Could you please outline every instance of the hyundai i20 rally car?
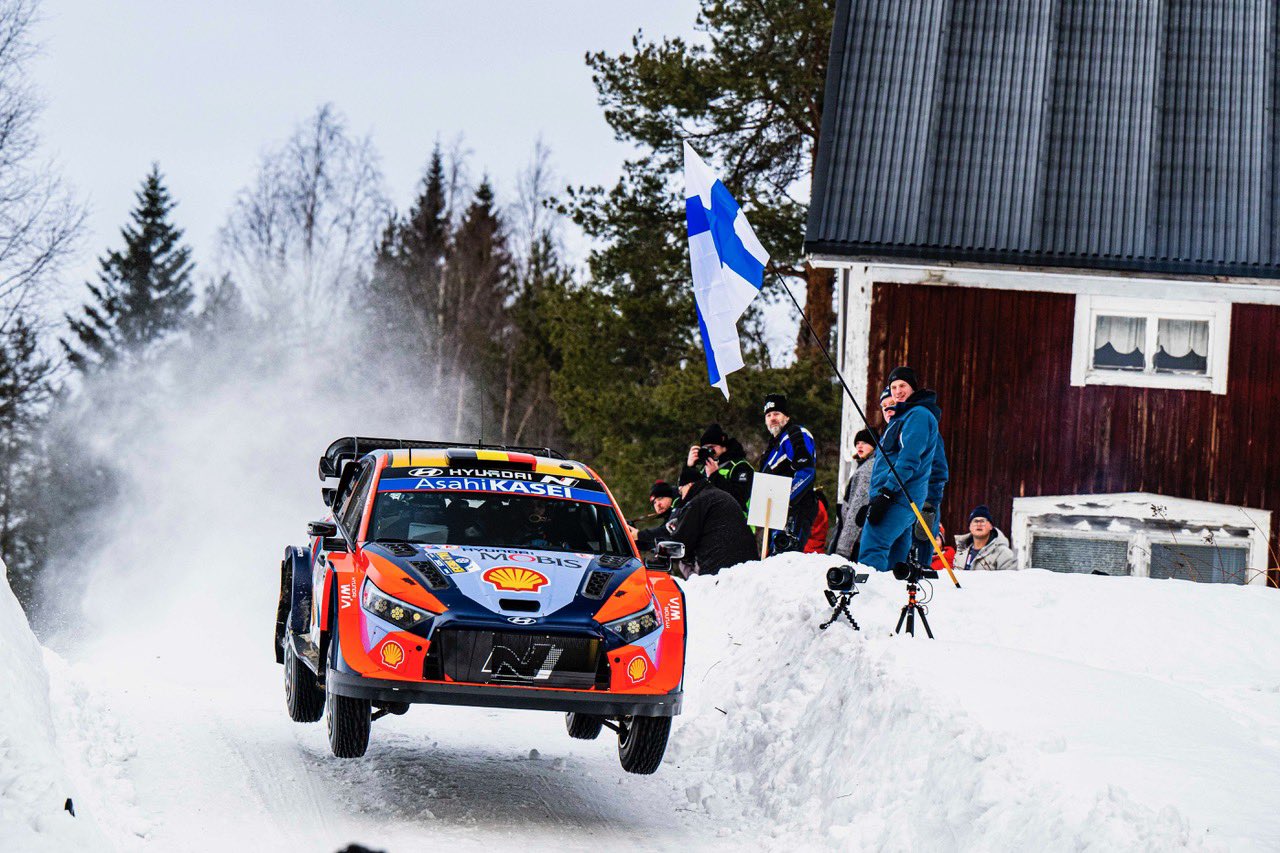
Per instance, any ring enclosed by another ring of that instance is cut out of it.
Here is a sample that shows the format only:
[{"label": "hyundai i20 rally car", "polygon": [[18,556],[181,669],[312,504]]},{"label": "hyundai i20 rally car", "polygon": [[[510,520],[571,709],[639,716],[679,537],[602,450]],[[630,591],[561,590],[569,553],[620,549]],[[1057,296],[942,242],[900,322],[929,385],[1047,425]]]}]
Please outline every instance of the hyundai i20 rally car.
[{"label": "hyundai i20 rally car", "polygon": [[679,543],[664,544],[657,559],[642,563],[609,490],[589,468],[546,449],[496,448],[407,440],[348,437],[334,442],[320,460],[320,479],[337,483],[321,490],[331,514],[308,527],[309,544],[287,549],[281,567],[281,588],[276,629],[276,659],[284,665],[286,704],[293,720],[312,723],[325,715],[332,752],[342,758],[365,754],[373,719],[406,712],[411,703],[452,704],[565,712],[569,736],[593,740],[606,726],[618,734],[621,765],[631,773],[653,773],[662,761],[673,715],[681,709],[685,646],[684,597],[669,572],[670,557],[681,557]]}]

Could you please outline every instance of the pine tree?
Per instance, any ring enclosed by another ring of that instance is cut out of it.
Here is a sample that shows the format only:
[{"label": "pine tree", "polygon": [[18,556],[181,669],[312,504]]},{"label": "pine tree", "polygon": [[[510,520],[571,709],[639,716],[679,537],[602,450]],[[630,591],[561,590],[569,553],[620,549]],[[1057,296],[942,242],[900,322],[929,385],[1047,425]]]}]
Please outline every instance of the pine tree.
[{"label": "pine tree", "polygon": [[146,359],[155,346],[188,323],[193,299],[191,249],[182,243],[183,232],[171,223],[170,215],[176,205],[163,182],[158,165],[154,165],[136,195],[137,205],[130,215],[130,224],[123,228],[124,250],[109,252],[101,258],[97,284],[87,284],[92,300],[83,306],[80,318],[67,317],[74,341],[61,340],[69,362],[83,372]]},{"label": "pine tree", "polygon": [[375,257],[364,300],[371,321],[377,330],[381,345],[420,358],[436,367],[438,378],[443,369],[443,343],[439,333],[444,325],[444,296],[442,282],[451,240],[444,160],[438,145],[433,154],[419,195],[405,220],[392,218],[384,230]]},{"label": "pine tree", "polygon": [[46,485],[37,434],[53,390],[51,379],[54,368],[52,361],[40,353],[35,329],[20,317],[0,334],[0,551],[8,567],[9,581],[20,601],[27,605],[31,602],[39,554],[47,532],[41,525],[46,519],[34,509],[37,495]]}]

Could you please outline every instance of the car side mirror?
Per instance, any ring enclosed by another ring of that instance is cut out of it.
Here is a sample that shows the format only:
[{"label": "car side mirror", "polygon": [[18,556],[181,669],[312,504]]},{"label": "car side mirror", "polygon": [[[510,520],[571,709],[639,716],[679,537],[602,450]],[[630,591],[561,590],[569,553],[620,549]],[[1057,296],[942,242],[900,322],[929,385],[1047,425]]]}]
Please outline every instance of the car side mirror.
[{"label": "car side mirror", "polygon": [[653,571],[670,573],[672,567],[672,561],[682,559],[685,555],[685,544],[675,541],[663,541],[656,545],[654,555],[645,561],[645,569]]},{"label": "car side mirror", "polygon": [[660,557],[677,560],[684,559],[686,552],[686,547],[683,543],[676,541],[664,541],[657,543],[655,554]]},{"label": "car side mirror", "polygon": [[307,524],[308,537],[320,537],[322,538],[333,537],[337,535],[337,527],[335,523],[322,521],[314,521]]},{"label": "car side mirror", "polygon": [[336,495],[336,488],[322,488],[322,499],[325,505],[331,508],[333,508]]}]

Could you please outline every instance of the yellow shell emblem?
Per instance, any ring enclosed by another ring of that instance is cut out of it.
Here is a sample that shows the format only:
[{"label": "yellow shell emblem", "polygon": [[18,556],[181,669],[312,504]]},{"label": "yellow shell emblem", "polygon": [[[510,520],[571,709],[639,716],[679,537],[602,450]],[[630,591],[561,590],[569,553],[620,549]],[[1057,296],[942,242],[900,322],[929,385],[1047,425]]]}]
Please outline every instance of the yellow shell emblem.
[{"label": "yellow shell emblem", "polygon": [[389,641],[382,646],[381,651],[381,657],[384,664],[395,669],[403,662],[405,654],[403,647],[393,641]]},{"label": "yellow shell emblem", "polygon": [[549,582],[546,576],[532,569],[513,566],[501,566],[490,569],[483,574],[483,580],[493,585],[495,589],[502,591],[535,592]]},{"label": "yellow shell emblem", "polygon": [[641,656],[637,656],[630,661],[627,668],[628,675],[633,682],[637,682],[643,679],[647,673],[648,666],[645,658]]}]

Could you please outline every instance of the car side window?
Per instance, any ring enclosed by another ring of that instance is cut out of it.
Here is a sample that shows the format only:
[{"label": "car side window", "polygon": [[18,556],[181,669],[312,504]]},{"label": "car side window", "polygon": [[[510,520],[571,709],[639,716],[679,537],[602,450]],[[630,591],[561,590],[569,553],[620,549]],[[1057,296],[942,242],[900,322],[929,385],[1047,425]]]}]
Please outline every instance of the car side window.
[{"label": "car side window", "polygon": [[360,473],[347,501],[340,514],[341,521],[348,535],[354,539],[359,533],[358,529],[365,503],[369,493],[373,476],[373,466],[366,464]]}]

